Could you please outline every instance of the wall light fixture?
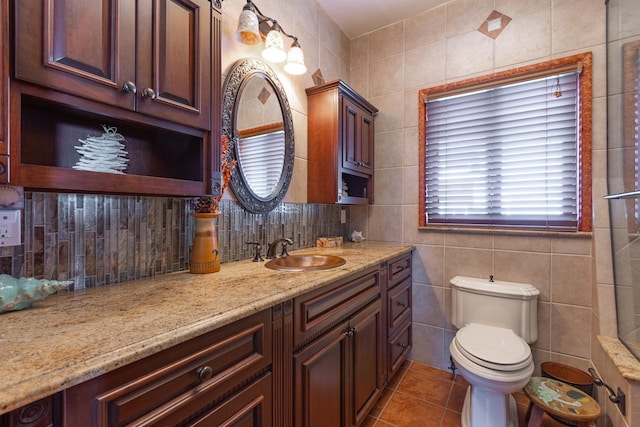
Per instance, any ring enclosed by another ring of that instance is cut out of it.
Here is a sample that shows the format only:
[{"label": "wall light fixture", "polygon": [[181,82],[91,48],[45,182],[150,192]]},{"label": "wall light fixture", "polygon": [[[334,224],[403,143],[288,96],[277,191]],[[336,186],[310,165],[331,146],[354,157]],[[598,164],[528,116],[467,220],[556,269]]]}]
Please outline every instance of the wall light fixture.
[{"label": "wall light fixture", "polygon": [[[264,39],[265,47],[262,52],[262,55],[265,60],[275,63],[287,62],[284,67],[285,72],[294,75],[304,74],[307,70],[304,61],[304,54],[296,37],[284,31],[275,19],[264,15],[251,0],[247,0],[238,20],[238,26],[234,37],[243,44],[254,45],[260,44]],[[288,52],[285,53],[283,35],[293,40]]]}]

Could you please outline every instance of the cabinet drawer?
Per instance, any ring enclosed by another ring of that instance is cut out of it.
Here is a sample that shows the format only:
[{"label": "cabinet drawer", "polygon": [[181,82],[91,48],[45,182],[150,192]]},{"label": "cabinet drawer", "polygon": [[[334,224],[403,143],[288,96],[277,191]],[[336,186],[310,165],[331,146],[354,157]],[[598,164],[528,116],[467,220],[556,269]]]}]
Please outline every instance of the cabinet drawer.
[{"label": "cabinet drawer", "polygon": [[294,347],[298,348],[310,339],[327,330],[346,318],[373,299],[380,295],[381,288],[380,279],[380,269],[376,267],[365,271],[356,276],[316,290],[294,299]]},{"label": "cabinet drawer", "polygon": [[412,343],[412,325],[410,321],[407,321],[400,329],[398,333],[389,339],[388,346],[389,379],[390,380],[397,372],[405,360],[407,355],[411,349]]},{"label": "cabinet drawer", "polygon": [[405,320],[411,319],[412,295],[412,286],[411,277],[407,278],[394,288],[388,291],[387,298],[388,298],[387,311],[388,327],[391,335]]},{"label": "cabinet drawer", "polygon": [[223,426],[234,427],[248,426],[261,427],[266,427],[271,425],[272,413],[272,375],[269,373],[253,383],[245,389],[232,396],[206,413],[189,425],[195,427]]},{"label": "cabinet drawer", "polygon": [[65,392],[65,416],[70,426],[118,426],[127,424],[136,425],[175,424],[222,398],[236,387],[267,370],[272,360],[271,321],[270,310],[249,317],[164,351],[72,388]]},{"label": "cabinet drawer", "polygon": [[388,287],[389,289],[395,286],[399,283],[405,278],[411,275],[412,268],[411,259],[411,253],[409,253],[393,260],[388,263]]}]

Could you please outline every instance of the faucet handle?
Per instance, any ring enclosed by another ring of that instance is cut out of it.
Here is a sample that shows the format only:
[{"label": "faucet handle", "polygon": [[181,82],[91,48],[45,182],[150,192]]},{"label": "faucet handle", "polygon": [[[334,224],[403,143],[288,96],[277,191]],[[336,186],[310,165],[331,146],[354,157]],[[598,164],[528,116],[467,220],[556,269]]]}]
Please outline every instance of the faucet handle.
[{"label": "faucet handle", "polygon": [[290,239],[285,239],[282,243],[282,248],[280,256],[282,257],[286,257],[289,256],[287,249],[288,244],[289,245],[293,245],[295,243]]},{"label": "faucet handle", "polygon": [[264,261],[261,254],[262,245],[258,242],[244,242],[248,245],[253,245],[255,246],[255,250],[254,257],[252,261],[255,262],[259,262]]}]

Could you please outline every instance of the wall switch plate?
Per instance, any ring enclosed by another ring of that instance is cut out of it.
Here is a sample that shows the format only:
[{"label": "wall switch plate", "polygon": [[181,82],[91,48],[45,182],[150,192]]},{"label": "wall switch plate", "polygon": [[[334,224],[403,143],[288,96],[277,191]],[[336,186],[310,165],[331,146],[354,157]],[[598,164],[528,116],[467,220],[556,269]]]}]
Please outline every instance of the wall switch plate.
[{"label": "wall switch plate", "polygon": [[16,246],[21,244],[21,210],[0,210],[0,247],[7,246]]}]

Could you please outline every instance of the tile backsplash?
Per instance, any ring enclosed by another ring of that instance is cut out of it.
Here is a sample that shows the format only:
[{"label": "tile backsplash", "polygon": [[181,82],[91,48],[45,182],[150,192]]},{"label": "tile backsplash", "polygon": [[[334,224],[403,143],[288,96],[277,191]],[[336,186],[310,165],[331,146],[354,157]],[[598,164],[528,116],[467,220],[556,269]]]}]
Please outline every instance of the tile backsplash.
[{"label": "tile backsplash", "polygon": [[[164,197],[69,194],[60,193],[25,192],[22,238],[22,245],[0,248],[0,273],[20,276],[62,280],[73,279],[75,283],[71,289],[100,286],[175,272],[188,270],[190,249],[192,242],[194,221],[190,214],[192,199]],[[294,239],[296,249],[314,246],[319,236],[345,236],[348,224],[340,224],[340,210],[349,208],[335,205],[302,204],[284,203],[269,214],[250,214],[233,201],[225,200],[219,205],[223,213],[218,219],[218,237],[223,263],[252,258],[254,249],[245,243],[256,241],[263,243],[263,255],[266,250],[266,244],[281,236]]]}]

